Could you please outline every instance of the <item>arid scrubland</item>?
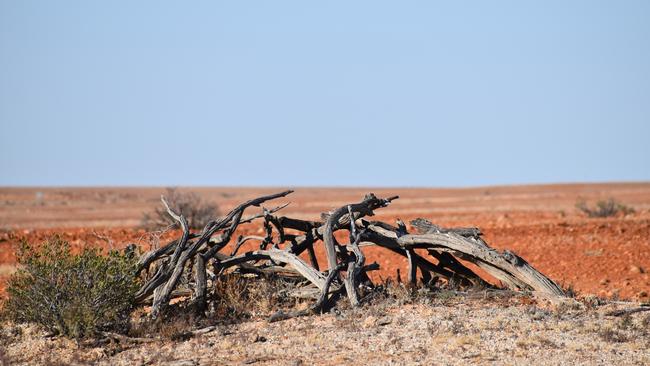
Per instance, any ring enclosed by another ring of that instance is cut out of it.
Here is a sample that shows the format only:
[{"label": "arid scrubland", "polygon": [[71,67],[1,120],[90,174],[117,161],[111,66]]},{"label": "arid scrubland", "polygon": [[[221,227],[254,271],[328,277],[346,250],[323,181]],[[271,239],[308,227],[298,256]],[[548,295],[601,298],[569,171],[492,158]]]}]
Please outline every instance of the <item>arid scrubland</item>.
[{"label": "arid scrubland", "polygon": [[[509,224],[510,216],[497,216],[498,231],[489,226],[486,237],[490,243],[512,243],[509,236],[526,239],[524,247],[531,264],[541,263],[558,277],[547,278],[515,253],[502,246],[496,251],[487,246],[479,229],[461,226],[474,220],[451,222],[447,229],[418,218],[395,221],[397,226],[359,217],[370,213],[364,206],[369,196],[360,204],[335,203],[342,206],[319,217],[294,218],[275,216],[275,209],[241,216],[246,205],[235,207],[227,217],[207,224],[202,233],[190,232],[183,218],[175,216],[185,231],[172,230],[148,246],[127,245],[124,229],[116,229],[117,236],[105,235],[89,229],[88,238],[100,240],[99,246],[66,232],[53,242],[65,245],[68,237],[72,250],[61,251],[59,256],[37,251],[34,257],[17,255],[19,265],[6,273],[13,276],[8,287],[10,316],[0,320],[0,364],[209,365],[232,364],[370,364],[650,364],[650,308],[644,286],[648,280],[643,255],[650,211],[636,203],[637,212],[628,210],[606,218],[592,218],[583,213],[567,220],[566,214],[540,213],[540,217],[551,217],[533,231],[527,226]],[[130,278],[134,264],[140,276],[136,287],[128,285],[128,301],[130,318],[101,317],[89,310],[105,287],[103,279]],[[612,273],[603,281],[592,270],[618,266],[621,284],[635,289],[626,293],[625,301],[619,301],[619,291],[594,296],[580,290],[576,299],[570,276],[609,286]],[[19,241],[36,242],[28,236],[50,240],[49,232],[8,231],[0,240],[7,247]],[[457,257],[467,265],[474,263],[500,279],[480,280],[485,271],[472,272],[444,252]],[[318,259],[323,267],[326,258],[347,275],[339,278],[318,267]],[[124,259],[109,265],[97,254],[106,249],[116,250],[107,258]],[[75,285],[63,292],[58,285],[61,281]],[[176,262],[184,253],[198,253],[203,257],[188,254],[185,262]],[[166,282],[171,292],[157,298]],[[401,256],[376,256],[389,250]],[[252,223],[255,218],[265,222],[260,229]],[[132,256],[133,250],[142,255],[136,264]],[[348,281],[350,274],[369,275]],[[297,256],[311,245],[314,252]],[[381,219],[394,222],[394,212]],[[171,281],[173,267],[181,274]],[[336,248],[337,255],[326,252],[327,247]],[[377,200],[383,207],[393,199]],[[157,283],[155,277],[163,275],[166,281]],[[209,239],[213,232],[221,230],[214,240]],[[585,269],[575,263],[591,263]],[[365,263],[360,248],[368,253]],[[554,250],[543,249],[551,242]],[[46,311],[53,304],[58,311]],[[76,316],[80,308],[86,316]]]},{"label": "arid scrubland", "polygon": [[229,324],[219,324],[204,334],[179,336],[160,339],[118,339],[99,345],[80,343],[61,337],[45,338],[45,333],[34,326],[3,324],[1,339],[3,349],[0,358],[6,364],[87,364],[120,365],[203,365],[244,364],[264,365],[353,364],[371,365],[394,364],[524,364],[547,365],[572,364],[644,365],[650,364],[650,312],[640,312],[624,316],[607,316],[611,311],[632,305],[619,303],[601,304],[593,298],[552,308],[536,303],[529,296],[511,295],[499,298],[486,292],[459,294],[450,291],[408,299],[386,299],[354,309],[350,308],[318,316],[301,317],[270,323],[263,316]]}]

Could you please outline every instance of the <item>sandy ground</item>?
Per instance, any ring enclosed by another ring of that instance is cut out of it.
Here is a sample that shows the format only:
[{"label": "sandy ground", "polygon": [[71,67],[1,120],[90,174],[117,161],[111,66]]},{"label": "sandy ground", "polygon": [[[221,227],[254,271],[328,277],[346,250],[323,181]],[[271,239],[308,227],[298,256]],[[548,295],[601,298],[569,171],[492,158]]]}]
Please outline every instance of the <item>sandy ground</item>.
[{"label": "sandy ground", "polygon": [[61,337],[45,338],[43,332],[32,326],[5,324],[0,334],[0,364],[3,359],[9,364],[124,365],[338,365],[348,364],[369,365],[463,365],[467,364],[602,365],[648,365],[650,361],[650,316],[647,312],[634,314],[626,318],[607,316],[608,312],[621,306],[611,304],[590,309],[583,304],[550,310],[533,304],[522,304],[523,299],[514,297],[508,300],[452,298],[407,304],[382,303],[334,314],[296,318],[273,323],[259,318],[236,324],[218,326],[208,333],[182,340],[154,340],[150,343],[139,344],[123,340],[102,346],[82,345]]},{"label": "sandy ground", "polygon": [[[476,226],[481,228],[488,243],[495,248],[513,250],[554,280],[581,293],[608,297],[647,300],[650,287],[650,183],[621,183],[491,187],[462,189],[360,188],[295,188],[296,192],[276,203],[291,202],[282,212],[286,215],[318,221],[321,212],[326,212],[347,203],[359,201],[370,190],[380,196],[400,195],[389,207],[376,211],[379,219],[391,222],[399,217],[405,221],[422,216],[442,226]],[[139,244],[147,251],[156,240],[162,242],[173,237],[174,233],[158,238],[138,228],[143,213],[159,205],[159,197],[165,188],[0,188],[0,293],[3,281],[15,267],[13,248],[22,239],[38,243],[56,232],[77,246],[88,244],[119,247],[131,242]],[[187,188],[198,193],[205,199],[218,203],[224,212],[245,200],[260,195],[279,191],[286,188],[215,188]],[[576,201],[583,199],[591,204],[611,197],[635,209],[635,214],[610,218],[588,218],[575,208]],[[383,269],[375,276],[395,276],[396,269],[406,267],[403,259],[376,248],[367,248],[368,262],[377,261]],[[259,232],[259,225],[245,225],[240,232]]]}]

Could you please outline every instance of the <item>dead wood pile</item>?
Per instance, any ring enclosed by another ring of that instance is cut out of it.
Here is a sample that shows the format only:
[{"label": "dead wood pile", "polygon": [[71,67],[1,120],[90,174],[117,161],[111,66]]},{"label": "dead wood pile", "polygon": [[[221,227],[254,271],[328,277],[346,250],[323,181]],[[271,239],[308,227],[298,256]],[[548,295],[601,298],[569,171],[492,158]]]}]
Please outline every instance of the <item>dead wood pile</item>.
[{"label": "dead wood pile", "polygon": [[[208,289],[220,276],[232,271],[298,279],[296,290],[304,294],[313,294],[314,302],[311,308],[301,313],[317,313],[326,311],[342,296],[346,295],[353,307],[364,301],[363,289],[372,288],[373,284],[367,273],[380,267],[375,263],[367,265],[363,247],[371,245],[382,247],[408,259],[408,280],[411,285],[416,283],[418,269],[422,281],[426,283],[434,278],[453,279],[464,285],[492,286],[459,260],[472,263],[499,280],[507,288],[518,291],[530,291],[551,299],[558,299],[565,296],[561,288],[514,253],[507,251],[500,252],[489,247],[483,239],[479,228],[441,228],[424,219],[412,220],[411,225],[417,233],[409,233],[405,224],[398,220],[396,226],[368,219],[376,210],[387,206],[398,197],[380,198],[370,193],[361,202],[348,204],[322,216],[322,221],[309,221],[276,215],[285,205],[269,210],[261,206],[266,202],[289,195],[290,190],[249,200],[236,207],[225,216],[211,221],[199,232],[191,232],[182,212],[174,212],[163,197],[162,201],[170,215],[183,228],[181,237],[158,249],[145,253],[139,260],[139,271],[156,271],[135,295],[137,303],[152,303],[151,316],[156,318],[179,292],[187,297],[187,291],[178,291],[179,281],[185,272],[191,272],[191,301],[201,312],[206,310]],[[256,220],[263,221],[265,236],[240,236],[234,240],[234,249],[228,254],[221,252],[232,239],[238,226]],[[315,245],[324,245],[327,253],[327,267],[323,270],[315,255]],[[258,250],[239,253],[241,246],[247,241],[259,241]],[[348,230],[349,243],[339,243],[333,234],[339,230]],[[262,207],[262,212],[249,217],[244,217],[245,210],[251,207]],[[309,260],[304,260],[299,256],[305,251]]]}]

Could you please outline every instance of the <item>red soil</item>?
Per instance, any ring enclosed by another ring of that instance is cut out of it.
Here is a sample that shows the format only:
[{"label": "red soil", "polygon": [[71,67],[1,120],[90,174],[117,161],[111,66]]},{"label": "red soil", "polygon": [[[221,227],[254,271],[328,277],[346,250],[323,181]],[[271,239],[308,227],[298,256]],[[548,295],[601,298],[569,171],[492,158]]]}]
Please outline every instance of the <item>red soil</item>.
[{"label": "red soil", "polygon": [[[496,249],[511,249],[551,278],[584,294],[647,300],[650,288],[650,183],[632,184],[566,185],[500,187],[462,189],[372,189],[379,196],[399,194],[403,197],[387,208],[378,210],[378,219],[392,222],[398,217],[406,221],[416,217],[425,217],[442,226],[477,226],[481,228],[488,243]],[[22,238],[32,243],[40,242],[57,233],[75,246],[90,245],[119,248],[133,242],[148,250],[156,238],[136,227],[143,211],[154,207],[162,190],[141,188],[21,189],[0,188],[0,292],[15,262],[13,250]],[[301,189],[278,204],[292,200],[292,205],[283,210],[286,215],[315,220],[319,219],[319,214],[349,202],[359,201],[368,189],[311,189]],[[573,207],[580,196],[590,201],[612,197],[636,209],[634,214],[603,219],[587,218]],[[206,198],[218,202],[224,211],[245,199],[279,189],[195,188]],[[394,276],[397,268],[406,268],[404,260],[380,248],[364,248],[369,262],[377,261],[382,268],[375,276]],[[242,225],[240,232],[260,232],[260,224]],[[158,240],[163,244],[178,233],[167,233]],[[325,263],[324,249],[320,246],[317,252],[321,263]]]}]

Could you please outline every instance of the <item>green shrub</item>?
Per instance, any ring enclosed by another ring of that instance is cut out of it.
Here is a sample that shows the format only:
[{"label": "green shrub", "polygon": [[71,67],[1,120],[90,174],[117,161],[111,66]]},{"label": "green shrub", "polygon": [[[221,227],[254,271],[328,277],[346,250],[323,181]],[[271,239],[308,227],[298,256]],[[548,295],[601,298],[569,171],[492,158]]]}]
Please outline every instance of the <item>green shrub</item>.
[{"label": "green shrub", "polygon": [[618,202],[610,197],[608,200],[601,200],[596,203],[596,207],[592,208],[588,206],[584,200],[580,200],[576,203],[576,207],[581,211],[586,214],[590,217],[610,217],[615,216],[621,213],[625,215],[627,214],[634,213],[634,209]]},{"label": "green shrub", "polygon": [[69,243],[56,236],[37,247],[33,247],[24,242],[16,253],[20,268],[9,280],[7,290],[9,296],[3,307],[3,312],[9,319],[19,322],[31,322],[39,324],[54,333],[76,338],[90,337],[103,330],[125,331],[128,327],[130,313],[132,309],[134,295],[140,286],[134,270],[137,259],[131,249],[121,253],[113,250],[105,257],[98,248],[85,249],[79,254],[72,254]]}]

